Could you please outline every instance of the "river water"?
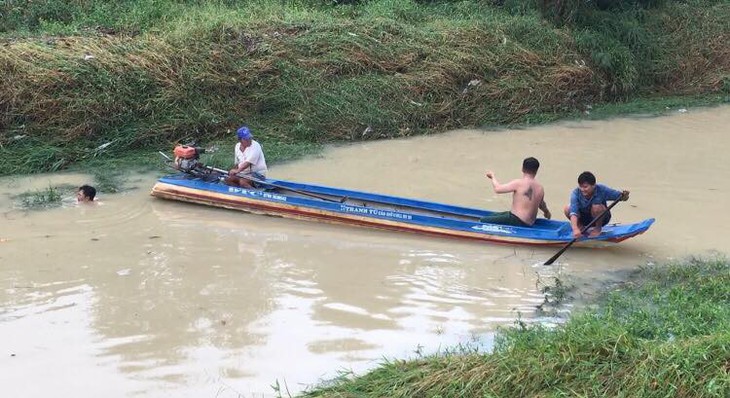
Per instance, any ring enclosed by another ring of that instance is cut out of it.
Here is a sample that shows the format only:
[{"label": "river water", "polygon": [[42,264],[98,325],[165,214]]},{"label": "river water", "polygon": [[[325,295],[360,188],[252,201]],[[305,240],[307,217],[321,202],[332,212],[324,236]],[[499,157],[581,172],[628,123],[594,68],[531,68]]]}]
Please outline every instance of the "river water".
[{"label": "river water", "polygon": [[675,112],[669,116],[561,123],[522,130],[486,131],[455,131],[442,135],[375,142],[329,149],[316,158],[271,167],[273,177],[498,210],[509,208],[510,196],[494,194],[484,173],[491,168],[502,182],[519,177],[522,158],[535,155],[542,163],[538,176],[546,188],[546,201],[556,217],[560,215],[579,172],[591,169],[603,184],[631,191],[631,200],[614,207],[614,221],[631,222],[653,217],[658,220],[647,233],[607,249],[570,249],[551,267],[538,266],[557,249],[494,245],[274,218],[161,200],[148,196],[156,175],[131,176],[126,184],[132,188],[116,195],[100,192],[97,205],[74,205],[70,192],[62,207],[38,211],[20,210],[12,196],[61,184],[79,185],[89,181],[85,175],[58,174],[0,179],[0,388],[7,397],[249,397],[274,396],[277,382],[285,396],[344,372],[362,373],[389,358],[411,358],[466,343],[489,349],[495,327],[512,325],[518,316],[527,321],[556,321],[535,310],[544,298],[541,288],[555,277],[576,285],[584,294],[642,264],[729,252],[727,205],[730,201],[730,164],[725,149],[730,143],[730,107]]}]

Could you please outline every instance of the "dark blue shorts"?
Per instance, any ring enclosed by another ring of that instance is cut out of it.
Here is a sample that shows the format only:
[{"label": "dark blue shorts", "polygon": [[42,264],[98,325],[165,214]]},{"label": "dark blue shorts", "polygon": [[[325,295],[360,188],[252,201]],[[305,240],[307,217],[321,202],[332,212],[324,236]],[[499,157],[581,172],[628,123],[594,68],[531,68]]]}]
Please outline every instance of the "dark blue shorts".
[{"label": "dark blue shorts", "polygon": [[518,217],[509,211],[504,211],[506,212],[493,213],[490,215],[481,218],[479,222],[486,223],[509,225],[524,227],[530,227]]},{"label": "dark blue shorts", "polygon": [[[586,212],[582,211],[579,214],[579,223],[584,227],[591,223],[594,220],[589,210]],[[600,226],[604,226],[609,223],[610,219],[611,219],[611,215],[610,211],[604,215]],[[596,226],[597,223],[592,226]]]},{"label": "dark blue shorts", "polygon": [[[265,176],[257,172],[252,172],[254,173],[247,174],[257,180],[264,182],[267,178]],[[255,181],[249,180],[254,188],[263,188],[267,186],[266,184],[263,184]]]}]

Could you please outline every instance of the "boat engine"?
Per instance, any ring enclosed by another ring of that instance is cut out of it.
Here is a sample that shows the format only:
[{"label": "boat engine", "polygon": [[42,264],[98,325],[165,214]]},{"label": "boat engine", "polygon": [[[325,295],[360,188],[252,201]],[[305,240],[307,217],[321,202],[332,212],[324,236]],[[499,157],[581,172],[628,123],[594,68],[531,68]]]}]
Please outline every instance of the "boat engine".
[{"label": "boat engine", "polygon": [[177,145],[173,152],[175,156],[174,163],[174,167],[184,172],[191,172],[197,169],[202,165],[199,160],[201,154],[205,152],[205,149],[193,146],[185,145]]}]

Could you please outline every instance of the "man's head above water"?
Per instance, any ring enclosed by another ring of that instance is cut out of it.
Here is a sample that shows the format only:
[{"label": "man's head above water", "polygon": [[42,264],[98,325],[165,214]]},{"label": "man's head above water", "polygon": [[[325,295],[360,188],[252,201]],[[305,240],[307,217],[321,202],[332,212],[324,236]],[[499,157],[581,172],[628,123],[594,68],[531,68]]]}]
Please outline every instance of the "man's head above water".
[{"label": "man's head above water", "polygon": [[96,189],[89,185],[83,185],[78,188],[77,195],[77,200],[80,202],[92,202],[96,195]]}]

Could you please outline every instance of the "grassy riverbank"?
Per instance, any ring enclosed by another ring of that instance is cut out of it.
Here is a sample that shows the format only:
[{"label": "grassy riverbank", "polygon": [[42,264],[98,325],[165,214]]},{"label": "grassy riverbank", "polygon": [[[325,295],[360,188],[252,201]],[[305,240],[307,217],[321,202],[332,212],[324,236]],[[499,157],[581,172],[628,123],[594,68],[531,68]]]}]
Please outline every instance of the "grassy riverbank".
[{"label": "grassy riverbank", "polygon": [[134,153],[152,154],[177,142],[196,139],[207,144],[221,139],[243,122],[248,123],[276,160],[302,156],[324,143],[406,136],[472,126],[540,123],[581,114],[600,105],[680,95],[700,102],[721,103],[730,95],[730,3],[719,0],[655,1],[616,1],[613,8],[601,9],[592,2],[564,2],[561,9],[539,7],[537,1],[440,1],[378,0],[353,2],[307,1],[219,1],[127,0],[109,3],[101,1],[9,1],[0,5],[0,157],[0,175],[63,169],[80,162],[89,165]]},{"label": "grassy riverbank", "polygon": [[390,361],[365,375],[354,378],[343,377],[303,395],[309,397],[462,397],[571,396],[610,397],[730,397],[730,263],[727,259],[691,260],[664,267],[651,266],[640,269],[624,283],[605,295],[596,306],[583,313],[575,315],[565,324],[554,329],[525,325],[500,332],[493,354],[459,352],[406,361]]}]

